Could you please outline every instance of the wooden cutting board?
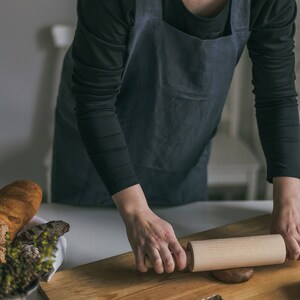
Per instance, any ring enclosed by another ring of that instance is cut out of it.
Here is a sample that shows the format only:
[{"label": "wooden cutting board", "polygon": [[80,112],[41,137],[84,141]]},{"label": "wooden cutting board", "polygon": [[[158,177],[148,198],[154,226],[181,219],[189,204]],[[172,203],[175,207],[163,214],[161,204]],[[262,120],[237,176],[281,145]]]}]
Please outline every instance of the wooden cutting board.
[{"label": "wooden cutting board", "polygon": [[[39,289],[46,299],[56,300],[81,299],[89,300],[94,299],[134,299],[138,300],[151,299],[201,299],[216,294],[221,295],[224,300],[244,300],[248,299],[281,300],[287,299],[294,300],[300,299],[300,262],[288,262],[281,265],[256,267],[254,275],[250,281],[240,284],[227,284],[216,281],[208,272],[195,273],[185,272],[177,272],[159,275],[152,270],[144,274],[135,271],[134,258],[131,252],[58,272],[49,283],[42,283]],[[180,239],[181,244],[185,245],[190,240],[199,240],[217,238],[260,235],[269,233],[270,215],[265,215],[213,229]]]}]

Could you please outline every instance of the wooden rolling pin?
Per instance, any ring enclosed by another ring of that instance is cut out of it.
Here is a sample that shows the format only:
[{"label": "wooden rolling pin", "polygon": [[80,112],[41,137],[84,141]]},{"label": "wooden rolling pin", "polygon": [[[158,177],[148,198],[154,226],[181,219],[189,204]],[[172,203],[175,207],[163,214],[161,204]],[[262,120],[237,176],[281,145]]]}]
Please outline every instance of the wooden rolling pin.
[{"label": "wooden rolling pin", "polygon": [[[186,251],[188,263],[188,269],[192,272],[207,271],[237,268],[279,264],[284,263],[286,259],[286,250],[285,243],[281,235],[277,234],[275,235],[265,235],[246,237],[242,237],[219,239],[215,239],[199,241],[192,241],[188,242]],[[152,263],[147,256],[145,260],[146,267],[152,268]]]}]

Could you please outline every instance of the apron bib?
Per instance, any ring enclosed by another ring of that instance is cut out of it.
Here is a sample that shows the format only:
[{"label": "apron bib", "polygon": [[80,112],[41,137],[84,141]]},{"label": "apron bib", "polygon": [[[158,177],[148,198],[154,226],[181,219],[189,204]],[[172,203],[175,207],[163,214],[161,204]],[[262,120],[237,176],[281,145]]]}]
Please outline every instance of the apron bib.
[{"label": "apron bib", "polygon": [[[136,0],[135,24],[130,31],[127,49],[127,61],[123,75],[121,90],[116,103],[118,117],[123,130],[133,164],[138,178],[150,205],[177,205],[207,199],[207,166],[210,149],[210,143],[219,122],[235,68],[250,36],[249,26],[250,16],[250,0],[231,0],[230,21],[230,34],[221,37],[203,40],[176,29],[163,20],[162,0]],[[57,106],[52,178],[52,188],[53,202],[87,205],[113,205],[113,201],[87,155],[80,137],[74,113],[75,103],[71,90],[73,61],[70,48],[65,58]]]}]

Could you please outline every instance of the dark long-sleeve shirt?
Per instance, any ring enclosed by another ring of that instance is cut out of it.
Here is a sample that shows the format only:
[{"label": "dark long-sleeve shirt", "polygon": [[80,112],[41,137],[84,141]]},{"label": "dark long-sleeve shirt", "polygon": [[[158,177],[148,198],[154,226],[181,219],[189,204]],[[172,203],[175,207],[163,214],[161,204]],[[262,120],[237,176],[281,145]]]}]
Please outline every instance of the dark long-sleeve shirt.
[{"label": "dark long-sleeve shirt", "polygon": [[[73,92],[77,104],[76,111],[79,129],[88,152],[97,170],[111,195],[139,182],[130,159],[125,139],[117,117],[115,103],[122,84],[121,78],[126,60],[126,49],[129,30],[134,25],[135,13],[135,0],[78,0],[78,22],[72,52],[74,60],[73,79]],[[253,78],[256,112],[260,137],[267,162],[267,179],[271,182],[273,177],[287,176],[300,178],[300,130],[295,87],[294,58],[294,41],[296,9],[296,3],[292,0],[251,0],[250,38],[248,44],[249,54],[253,64]],[[181,0],[162,0],[164,21],[186,33],[203,39],[214,38],[225,34],[229,27],[230,9],[230,0],[221,12],[212,18],[196,17],[186,8]]]}]

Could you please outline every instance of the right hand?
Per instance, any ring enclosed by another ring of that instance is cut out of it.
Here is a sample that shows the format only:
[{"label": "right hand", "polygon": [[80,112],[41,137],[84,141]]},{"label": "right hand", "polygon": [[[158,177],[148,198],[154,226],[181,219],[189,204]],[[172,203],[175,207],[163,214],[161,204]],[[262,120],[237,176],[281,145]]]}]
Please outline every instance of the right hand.
[{"label": "right hand", "polygon": [[145,257],[148,256],[152,263],[154,269],[157,273],[161,273],[165,272],[170,273],[174,271],[175,266],[180,270],[184,270],[187,265],[187,259],[185,251],[179,243],[172,227],[169,223],[159,217],[149,208],[139,185],[132,188],[122,191],[122,197],[119,193],[114,195],[114,200],[120,212],[125,224],[128,238],[135,256],[137,270],[144,272],[148,270],[145,264]]},{"label": "right hand", "polygon": [[285,242],[287,251],[287,260],[300,260],[300,181],[298,178],[286,177],[274,177],[273,180],[273,209],[271,221],[271,233],[281,234]]}]

